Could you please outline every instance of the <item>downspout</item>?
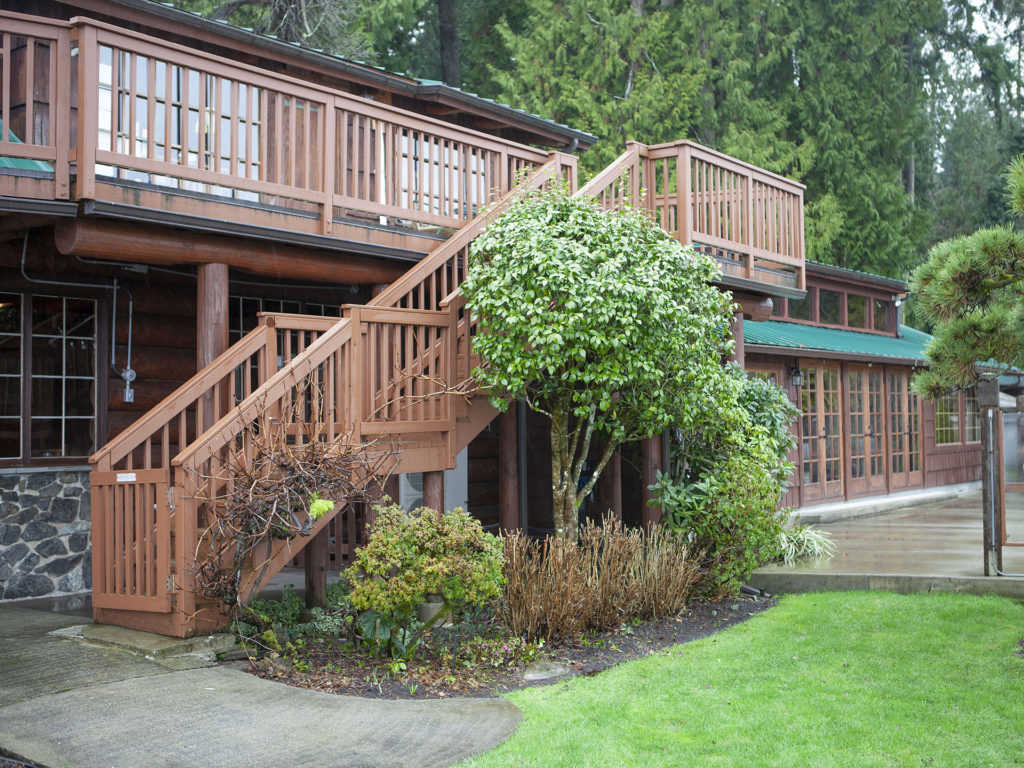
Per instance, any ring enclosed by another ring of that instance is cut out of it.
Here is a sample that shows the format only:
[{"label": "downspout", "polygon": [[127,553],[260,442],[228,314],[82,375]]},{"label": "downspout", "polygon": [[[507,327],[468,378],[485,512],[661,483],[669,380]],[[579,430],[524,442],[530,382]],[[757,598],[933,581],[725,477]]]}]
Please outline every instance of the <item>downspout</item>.
[{"label": "downspout", "polygon": [[519,520],[520,528],[523,532],[528,534],[527,473],[527,422],[526,403],[521,400],[516,403],[517,411],[517,464],[519,492],[518,491]]}]

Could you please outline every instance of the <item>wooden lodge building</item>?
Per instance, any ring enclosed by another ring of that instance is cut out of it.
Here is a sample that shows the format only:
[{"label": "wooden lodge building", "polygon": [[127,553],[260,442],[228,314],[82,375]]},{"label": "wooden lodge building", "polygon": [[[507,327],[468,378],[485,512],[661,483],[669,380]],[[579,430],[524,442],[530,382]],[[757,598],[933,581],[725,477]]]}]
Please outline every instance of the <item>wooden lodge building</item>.
[{"label": "wooden lodge building", "polygon": [[[301,48],[144,0],[23,0],[18,13],[0,12],[0,600],[90,593],[97,621],[183,636],[217,624],[216,612],[196,594],[194,560],[219,493],[232,482],[225,469],[266,418],[292,443],[317,435],[392,448],[393,481],[385,490],[407,505],[466,506],[488,526],[547,528],[550,490],[547,426],[520,407],[498,417],[483,396],[460,397],[435,386],[469,379],[474,327],[461,295],[468,245],[484,227],[483,206],[506,206],[517,177],[533,188],[558,180],[606,205],[639,204],[681,241],[709,250],[721,266],[719,283],[737,299],[737,357],[750,370],[779,382],[802,407],[796,480],[787,503],[798,505],[975,479],[978,475],[977,404],[970,398],[931,405],[909,392],[908,377],[921,361],[924,336],[899,324],[903,283],[804,262],[803,186],[686,140],[651,146],[631,142],[616,162],[578,189],[575,158],[596,140],[589,134],[443,86]],[[638,523],[658,514],[643,502],[662,460],[662,442],[652,438],[614,458],[590,503]],[[304,555],[307,569],[344,566],[370,513],[365,505],[340,506],[305,539],[274,543],[268,574]]]}]

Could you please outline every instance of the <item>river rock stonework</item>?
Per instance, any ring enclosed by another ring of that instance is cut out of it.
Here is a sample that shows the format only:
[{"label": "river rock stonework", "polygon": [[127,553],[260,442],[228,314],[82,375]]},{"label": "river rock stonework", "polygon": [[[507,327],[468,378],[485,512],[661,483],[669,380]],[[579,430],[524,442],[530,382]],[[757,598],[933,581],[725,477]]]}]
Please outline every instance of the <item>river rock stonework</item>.
[{"label": "river rock stonework", "polygon": [[13,600],[74,594],[91,589],[91,560],[89,470],[63,469],[0,474],[0,600]]}]

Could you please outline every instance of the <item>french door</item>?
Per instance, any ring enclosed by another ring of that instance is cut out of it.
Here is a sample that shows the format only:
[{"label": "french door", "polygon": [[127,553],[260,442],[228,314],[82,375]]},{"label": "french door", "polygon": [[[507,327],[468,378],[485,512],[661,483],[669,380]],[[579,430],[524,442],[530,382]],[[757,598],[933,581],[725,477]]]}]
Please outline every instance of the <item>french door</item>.
[{"label": "french door", "polygon": [[840,368],[838,364],[816,363],[802,360],[801,371],[804,380],[800,390],[801,423],[800,438],[800,468],[802,483],[802,500],[804,504],[811,501],[842,497],[843,491],[842,453],[843,445],[842,434]]},{"label": "french door", "polygon": [[892,487],[896,489],[922,485],[923,475],[921,459],[921,415],[919,395],[910,391],[910,382],[907,372],[890,369],[888,375],[890,469],[892,473]]},{"label": "french door", "polygon": [[852,365],[847,368],[847,397],[848,407],[847,436],[849,475],[849,491],[851,495],[884,491],[886,487],[886,442],[884,402],[884,372],[880,369]]}]

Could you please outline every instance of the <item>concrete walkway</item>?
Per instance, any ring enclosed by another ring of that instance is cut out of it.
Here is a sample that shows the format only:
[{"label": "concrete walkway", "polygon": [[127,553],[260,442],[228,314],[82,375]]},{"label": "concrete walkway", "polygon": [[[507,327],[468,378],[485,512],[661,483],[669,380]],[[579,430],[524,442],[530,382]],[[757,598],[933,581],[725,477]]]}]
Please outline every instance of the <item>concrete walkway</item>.
[{"label": "concrete walkway", "polygon": [[[981,493],[974,492],[956,498],[882,512],[873,516],[823,523],[815,526],[831,535],[836,547],[835,557],[827,560],[800,560],[794,566],[772,565],[758,570],[751,578],[751,584],[773,593],[802,592],[844,589],[884,589],[902,592],[932,591],[936,590],[981,594],[990,593],[1024,599],[1024,578],[988,577],[983,576]],[[1024,497],[1012,493],[1007,502],[1007,528],[1010,539],[1024,541]],[[1024,574],[1024,548],[1007,548],[1003,552],[1003,571]]]},{"label": "concrete walkway", "polygon": [[243,768],[292,765],[313,768],[393,766],[448,766],[495,747],[512,735],[521,719],[519,709],[502,699],[394,701],[338,696],[286,686],[194,658],[184,660],[148,658],[116,648],[99,646],[52,632],[83,623],[83,618],[7,606],[0,608],[0,751],[47,768],[184,768]]}]

